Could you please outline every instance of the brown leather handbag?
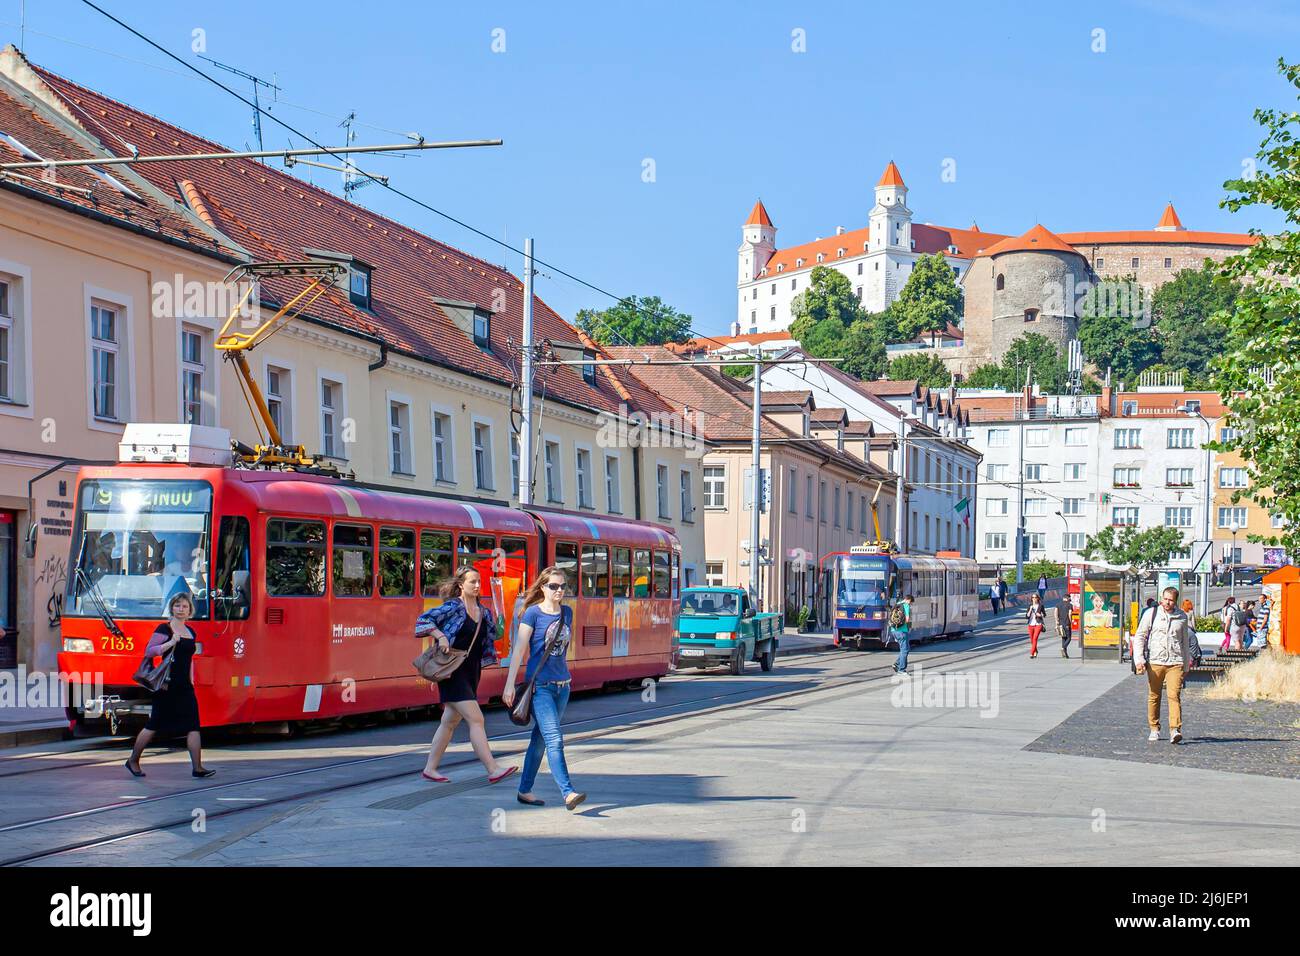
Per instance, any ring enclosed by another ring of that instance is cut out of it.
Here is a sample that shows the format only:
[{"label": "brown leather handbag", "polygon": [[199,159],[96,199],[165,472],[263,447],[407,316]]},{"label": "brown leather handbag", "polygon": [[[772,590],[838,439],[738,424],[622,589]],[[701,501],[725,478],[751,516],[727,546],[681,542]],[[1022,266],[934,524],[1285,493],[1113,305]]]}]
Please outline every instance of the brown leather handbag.
[{"label": "brown leather handbag", "polygon": [[420,675],[431,682],[437,682],[450,676],[464,661],[473,650],[481,631],[485,614],[481,612],[477,627],[468,650],[459,650],[450,646],[446,652],[440,649],[436,640],[411,663]]},{"label": "brown leather handbag", "polygon": [[155,693],[167,690],[169,685],[170,673],[173,660],[173,652],[169,650],[161,659],[156,666],[153,662],[153,658],[158,655],[148,654],[143,658],[132,679],[136,683]]}]

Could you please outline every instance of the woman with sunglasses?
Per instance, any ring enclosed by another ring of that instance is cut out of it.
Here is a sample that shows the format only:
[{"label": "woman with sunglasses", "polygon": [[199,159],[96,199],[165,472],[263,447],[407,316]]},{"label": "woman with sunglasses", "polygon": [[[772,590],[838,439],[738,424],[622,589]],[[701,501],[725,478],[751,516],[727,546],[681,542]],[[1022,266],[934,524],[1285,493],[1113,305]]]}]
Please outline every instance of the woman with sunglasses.
[{"label": "woman with sunglasses", "polygon": [[[527,590],[523,599],[523,610],[502,698],[507,707],[513,706],[517,674],[525,645],[530,648],[525,681],[537,677],[533,699],[534,726],[525,759],[517,796],[519,803],[541,807],[545,802],[531,794],[544,752],[567,809],[574,811],[587,797],[573,788],[567,771],[560,722],[570,696],[570,678],[566,658],[572,627],[572,609],[561,604],[568,578],[562,569],[552,566],[545,569]],[[552,645],[549,654],[542,656],[548,641]]]}]

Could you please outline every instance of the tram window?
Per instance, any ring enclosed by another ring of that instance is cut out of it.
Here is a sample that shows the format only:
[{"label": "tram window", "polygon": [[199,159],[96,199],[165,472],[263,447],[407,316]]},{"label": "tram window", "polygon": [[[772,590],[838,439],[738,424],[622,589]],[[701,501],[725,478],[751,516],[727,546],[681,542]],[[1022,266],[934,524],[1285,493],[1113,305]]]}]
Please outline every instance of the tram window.
[{"label": "tram window", "polygon": [[675,551],[671,553],[671,597],[674,599],[680,599],[680,555]]},{"label": "tram window", "polygon": [[267,526],[266,580],[268,594],[274,596],[319,596],[325,594],[325,552],[326,530],[324,522],[268,519]]},{"label": "tram window", "polygon": [[670,565],[668,552],[657,550],[653,554],[654,572],[654,598],[667,598],[671,596],[670,579]]},{"label": "tram window", "polygon": [[380,574],[380,594],[386,597],[411,597],[414,593],[415,535],[413,529],[381,527],[379,536],[380,550],[379,562]]},{"label": "tram window", "polygon": [[333,531],[333,589],[336,597],[369,596],[373,590],[374,568],[374,528],[363,525],[335,524]]},{"label": "tram window", "polygon": [[511,537],[502,537],[501,542],[501,548],[507,558],[517,558],[522,570],[521,586],[526,586],[528,581],[527,540],[523,538]]},{"label": "tram window", "polygon": [[628,598],[632,596],[632,574],[631,553],[630,549],[615,547],[613,551],[613,598]]},{"label": "tram window", "polygon": [[638,549],[633,552],[633,597],[643,598],[650,597],[651,552],[647,549]]},{"label": "tram window", "polygon": [[226,516],[221,519],[220,532],[216,556],[217,561],[213,594],[216,618],[220,620],[241,620],[249,618],[250,606],[250,527],[247,519],[239,516]]},{"label": "tram window", "polygon": [[607,546],[584,544],[582,548],[581,594],[585,597],[606,598],[609,593],[609,558]]},{"label": "tram window", "polygon": [[423,530],[420,537],[421,588],[424,597],[436,597],[441,584],[452,576],[452,535],[448,532]]},{"label": "tram window", "polygon": [[457,554],[457,568],[469,565],[479,565],[485,561],[491,561],[496,545],[496,537],[489,535],[477,535],[463,534],[458,537]]},{"label": "tram window", "polygon": [[575,596],[576,590],[578,573],[578,547],[577,543],[560,541],[555,544],[554,550],[555,556],[554,565],[566,575],[566,596]]}]

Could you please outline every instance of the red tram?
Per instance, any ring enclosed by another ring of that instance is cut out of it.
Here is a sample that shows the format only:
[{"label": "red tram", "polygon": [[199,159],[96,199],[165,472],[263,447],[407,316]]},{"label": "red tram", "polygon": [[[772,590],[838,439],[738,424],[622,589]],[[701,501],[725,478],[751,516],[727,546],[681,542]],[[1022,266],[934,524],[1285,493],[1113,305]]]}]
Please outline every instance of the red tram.
[{"label": "red tram", "polygon": [[523,509],[378,489],[324,475],[213,466],[129,463],[80,470],[68,585],[63,614],[61,671],[103,677],[103,698],[83,694],[68,718],[81,725],[107,718],[113,725],[148,714],[148,693],[130,679],[171,595],[183,588],[195,596],[195,681],[203,726],[287,724],[430,706],[437,701],[437,688],[418,676],[410,665],[423,646],[412,634],[418,613],[439,602],[437,587],[461,564],[478,566],[503,624],[497,644],[503,667],[484,669],[479,699],[498,698],[504,686],[518,593],[544,566],[556,563],[569,574],[575,629],[568,656],[575,690],[664,675],[670,667],[672,623],[679,596],[680,548],[672,529],[645,522],[604,519],[545,509]]}]

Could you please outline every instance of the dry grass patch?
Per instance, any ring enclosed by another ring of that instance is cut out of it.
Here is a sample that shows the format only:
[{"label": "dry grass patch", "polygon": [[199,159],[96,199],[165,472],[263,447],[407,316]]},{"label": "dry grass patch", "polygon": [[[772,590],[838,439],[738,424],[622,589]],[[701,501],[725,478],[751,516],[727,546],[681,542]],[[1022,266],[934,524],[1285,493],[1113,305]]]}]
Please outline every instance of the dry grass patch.
[{"label": "dry grass patch", "polygon": [[1300,655],[1294,655],[1269,647],[1258,654],[1253,660],[1231,667],[1224,676],[1216,678],[1205,694],[1206,698],[1218,700],[1237,700],[1249,702],[1261,700],[1300,703]]}]

